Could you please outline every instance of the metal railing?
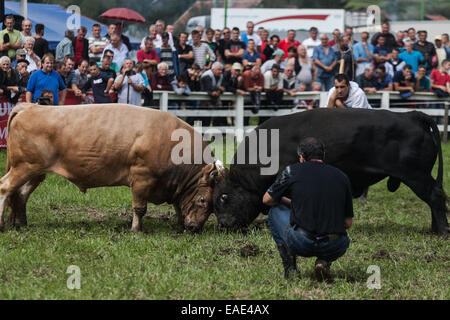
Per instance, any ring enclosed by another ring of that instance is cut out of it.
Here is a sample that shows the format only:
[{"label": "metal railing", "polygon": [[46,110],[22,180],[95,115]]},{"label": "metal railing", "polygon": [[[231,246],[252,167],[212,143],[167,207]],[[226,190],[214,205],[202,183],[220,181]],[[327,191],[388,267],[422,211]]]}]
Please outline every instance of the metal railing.
[{"label": "metal railing", "polygon": [[[170,109],[170,101],[209,101],[210,99],[206,92],[193,92],[190,96],[178,95],[170,91],[153,91],[153,100],[159,100],[159,109],[163,111],[167,111],[172,113],[179,117],[193,117],[197,118],[206,117],[231,117],[235,119],[234,124],[234,131],[238,144],[242,141],[246,132],[253,130],[255,126],[244,126],[244,117],[269,117],[285,115],[305,111],[306,109],[293,106],[276,110],[262,107],[256,115],[244,107],[251,107],[249,94],[244,95],[228,93],[224,93],[220,96],[221,102],[232,102],[234,108],[224,107],[219,107],[212,109],[197,109],[193,108],[181,109]],[[372,101],[380,101],[380,107],[373,110],[389,110],[395,112],[408,112],[413,110],[417,110],[425,113],[431,116],[443,117],[443,124],[437,126],[442,133],[443,131],[443,140],[447,143],[448,131],[448,110],[450,103],[450,98],[439,98],[431,92],[420,92],[414,94],[406,100],[401,97],[399,91],[378,91],[373,94],[367,94],[367,98]],[[308,92],[299,92],[292,96],[284,94],[283,101],[304,100],[319,100],[319,107],[327,107],[327,102],[328,92],[323,92],[312,91]],[[406,102],[409,104],[423,104],[427,102],[430,104],[442,104],[446,107],[442,109],[432,108],[424,108],[416,109],[401,107],[392,107],[392,101],[397,101]],[[213,127],[223,132],[233,127],[227,127]],[[265,95],[263,92],[261,101],[265,101]],[[209,127],[203,127],[202,130],[207,130]]]}]

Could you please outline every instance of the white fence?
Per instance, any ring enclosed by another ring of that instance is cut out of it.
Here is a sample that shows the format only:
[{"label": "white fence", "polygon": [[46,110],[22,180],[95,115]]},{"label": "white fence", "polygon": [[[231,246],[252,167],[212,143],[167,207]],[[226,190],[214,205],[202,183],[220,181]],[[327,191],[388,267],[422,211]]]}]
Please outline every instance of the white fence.
[{"label": "white fence", "polygon": [[[256,126],[248,126],[244,127],[244,117],[269,117],[285,115],[305,111],[305,109],[296,107],[280,109],[276,111],[262,106],[259,112],[255,114],[245,108],[246,106],[251,107],[250,103],[250,96],[230,93],[225,93],[221,95],[221,101],[225,102],[229,101],[233,102],[234,109],[226,107],[219,107],[212,109],[170,109],[170,101],[207,101],[210,99],[206,92],[195,92],[188,96],[181,96],[169,91],[153,91],[153,100],[159,100],[159,104],[160,110],[170,112],[180,117],[192,117],[196,118],[207,117],[232,117],[235,119],[234,124],[235,133],[238,144],[243,140],[245,132],[251,131]],[[447,143],[448,127],[448,110],[450,103],[450,98],[439,98],[431,92],[424,92],[416,93],[406,100],[401,97],[398,91],[379,91],[374,94],[367,94],[367,98],[372,101],[380,101],[380,108],[375,108],[375,110],[388,110],[396,112],[408,112],[414,110],[420,111],[432,116],[443,117],[443,124],[437,126],[444,135],[443,140]],[[284,95],[283,100],[319,100],[320,107],[327,107],[327,92],[312,92],[299,92],[294,96]],[[437,103],[446,105],[444,109],[423,108],[415,109],[404,107],[392,107],[391,104],[397,105],[428,104],[437,104]],[[214,127],[223,132],[233,127]],[[262,102],[266,98],[262,93]],[[204,127],[204,130],[209,129]]]}]

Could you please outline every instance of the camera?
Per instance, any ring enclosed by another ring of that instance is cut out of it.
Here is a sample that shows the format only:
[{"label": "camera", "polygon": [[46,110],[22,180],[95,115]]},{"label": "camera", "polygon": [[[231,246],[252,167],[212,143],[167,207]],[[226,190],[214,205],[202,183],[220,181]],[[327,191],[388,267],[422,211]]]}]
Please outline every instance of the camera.
[{"label": "camera", "polygon": [[127,71],[126,71],[125,75],[129,77],[137,74],[136,73],[134,70],[129,70]]},{"label": "camera", "polygon": [[51,105],[51,100],[49,96],[42,96],[37,99],[37,104],[42,105]]}]

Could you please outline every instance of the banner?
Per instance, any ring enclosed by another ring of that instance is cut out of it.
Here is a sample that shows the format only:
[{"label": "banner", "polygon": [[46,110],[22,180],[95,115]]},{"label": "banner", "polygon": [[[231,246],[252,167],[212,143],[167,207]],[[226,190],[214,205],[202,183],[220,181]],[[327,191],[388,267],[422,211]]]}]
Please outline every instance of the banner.
[{"label": "banner", "polygon": [[15,105],[8,101],[7,97],[0,95],[0,148],[6,148],[7,146],[7,124],[9,116],[14,106]]}]

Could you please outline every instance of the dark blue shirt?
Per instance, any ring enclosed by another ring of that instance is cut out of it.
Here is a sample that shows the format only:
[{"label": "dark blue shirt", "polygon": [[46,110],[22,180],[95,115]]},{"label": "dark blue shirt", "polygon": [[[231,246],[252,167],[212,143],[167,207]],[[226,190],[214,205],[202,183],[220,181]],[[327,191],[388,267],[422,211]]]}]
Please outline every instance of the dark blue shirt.
[{"label": "dark blue shirt", "polygon": [[54,100],[54,104],[58,106],[59,102],[58,91],[66,89],[66,87],[61,77],[57,72],[52,70],[50,74],[46,73],[41,70],[32,73],[28,82],[27,87],[27,91],[33,93],[33,102],[35,102],[40,95],[42,91],[48,89],[53,92]]},{"label": "dark blue shirt", "polygon": [[[406,81],[402,71],[397,71],[394,76],[393,81],[399,83],[400,86],[409,86],[409,85]],[[413,84],[411,85],[415,86],[416,80],[414,76],[414,74],[413,73],[410,80],[409,81]]]},{"label": "dark blue shirt", "polygon": [[383,80],[379,76],[378,79],[377,90],[383,89],[388,87],[391,84],[393,84],[393,80],[391,76],[388,74],[386,74]]},{"label": "dark blue shirt", "polygon": [[250,55],[249,51],[247,50],[246,50],[242,57],[242,60],[248,60],[248,62],[253,63],[255,63],[258,58],[261,59],[261,55],[255,51],[253,55]]},{"label": "dark blue shirt", "polygon": [[100,73],[97,77],[93,77],[89,78],[89,79],[82,90],[84,94],[86,91],[92,88],[93,92],[94,98],[95,103],[112,103],[111,98],[109,94],[104,95],[106,94],[104,92],[107,86],[107,83],[109,79],[113,79],[112,77],[108,77],[105,73]]}]

